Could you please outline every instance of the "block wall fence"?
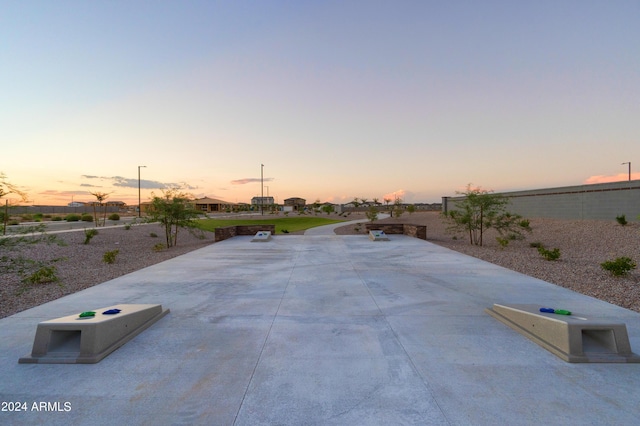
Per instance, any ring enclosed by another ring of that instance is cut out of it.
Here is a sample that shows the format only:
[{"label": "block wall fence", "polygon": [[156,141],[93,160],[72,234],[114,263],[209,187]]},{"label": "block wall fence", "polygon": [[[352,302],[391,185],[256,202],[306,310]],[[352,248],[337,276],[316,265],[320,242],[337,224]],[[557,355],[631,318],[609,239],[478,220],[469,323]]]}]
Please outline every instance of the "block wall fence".
[{"label": "block wall fence", "polygon": [[[640,180],[634,180],[609,183],[584,185],[499,193],[510,200],[508,211],[530,218],[590,219],[613,220],[618,216],[625,214],[627,221],[637,221],[640,214]],[[455,204],[465,198],[463,196],[442,198],[442,211],[445,212],[455,209]]]}]

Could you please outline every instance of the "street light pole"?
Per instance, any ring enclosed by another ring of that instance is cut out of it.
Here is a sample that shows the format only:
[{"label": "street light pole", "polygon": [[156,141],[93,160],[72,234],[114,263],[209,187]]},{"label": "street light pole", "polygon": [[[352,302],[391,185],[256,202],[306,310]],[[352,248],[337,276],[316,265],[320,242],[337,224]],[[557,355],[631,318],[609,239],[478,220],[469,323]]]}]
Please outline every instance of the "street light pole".
[{"label": "street light pole", "polygon": [[264,213],[263,209],[264,203],[264,191],[263,172],[264,164],[261,164],[261,197],[260,201],[261,211],[261,215],[265,214]]},{"label": "street light pole", "polygon": [[141,189],[140,170],[142,167],[146,168],[146,166],[138,166],[138,190],[139,194],[138,213],[138,217],[141,217]]},{"label": "street light pole", "polygon": [[628,180],[631,181],[631,162],[627,162],[620,164],[623,165],[628,164]]}]

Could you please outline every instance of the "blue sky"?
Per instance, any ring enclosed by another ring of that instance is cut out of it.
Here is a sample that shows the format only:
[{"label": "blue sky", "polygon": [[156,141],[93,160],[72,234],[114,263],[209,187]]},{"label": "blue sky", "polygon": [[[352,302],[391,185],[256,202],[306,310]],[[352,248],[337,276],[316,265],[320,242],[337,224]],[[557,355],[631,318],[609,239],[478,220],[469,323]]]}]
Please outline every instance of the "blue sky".
[{"label": "blue sky", "polygon": [[87,191],[111,192],[110,199],[137,202],[137,166],[146,165],[142,172],[143,199],[166,184],[183,184],[192,194],[245,203],[260,192],[260,165],[264,163],[265,192],[281,201],[293,196],[347,203],[354,198],[382,198],[396,193],[409,202],[436,202],[471,183],[498,191],[541,188],[626,179],[628,160],[640,168],[640,2],[634,1],[158,1],[3,1],[0,16],[0,168],[14,184],[22,185],[36,205],[92,199]]}]

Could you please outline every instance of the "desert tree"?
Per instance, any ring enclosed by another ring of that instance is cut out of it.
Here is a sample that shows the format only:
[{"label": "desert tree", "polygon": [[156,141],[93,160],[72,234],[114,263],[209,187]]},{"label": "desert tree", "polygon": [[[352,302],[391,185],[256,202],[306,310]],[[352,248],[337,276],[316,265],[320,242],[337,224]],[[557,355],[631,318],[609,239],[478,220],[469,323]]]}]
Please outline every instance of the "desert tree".
[{"label": "desert tree", "polygon": [[402,199],[400,197],[396,196],[394,202],[392,217],[394,213],[396,215],[394,216],[398,218],[403,214],[404,210],[402,203]]},{"label": "desert tree", "polygon": [[196,226],[195,219],[201,214],[193,206],[191,202],[192,196],[182,191],[180,187],[172,187],[167,189],[163,189],[161,195],[159,196],[152,193],[152,197],[149,217],[149,221],[155,222],[159,222],[165,231],[166,243],[167,247],[171,247],[177,244],[178,231],[181,227],[195,233]]},{"label": "desert tree", "polygon": [[95,224],[98,228],[99,224],[97,212],[96,205],[103,207],[103,220],[102,224],[105,225],[106,221],[107,206],[105,202],[109,195],[109,193],[95,192],[90,192],[96,199],[96,203],[93,204],[94,218]]},{"label": "desert tree", "polygon": [[[38,243],[64,245],[64,242],[53,234],[46,234],[45,224],[40,224],[36,226],[21,227],[13,236],[0,238],[0,270],[9,273],[15,272],[22,276],[24,283],[43,283],[57,280],[55,267],[52,263],[63,259],[41,260],[34,260],[26,257],[22,251],[27,247]],[[0,171],[0,199],[12,194],[19,197],[21,201],[27,201],[27,195],[15,185],[8,182],[5,174]],[[5,222],[8,216],[7,208],[9,200],[5,200]]]},{"label": "desert tree", "polygon": [[478,187],[473,188],[470,183],[464,192],[456,192],[465,197],[460,201],[456,202],[454,208],[445,214],[450,224],[448,230],[454,232],[461,232],[468,233],[470,244],[483,246],[483,235],[486,230],[492,228],[499,234],[499,238],[505,241],[509,240],[500,237],[522,238],[523,232],[530,232],[529,221],[524,219],[519,215],[508,212],[507,208],[509,201],[506,197]]},{"label": "desert tree", "polygon": [[366,216],[369,221],[374,222],[378,219],[378,213],[377,209],[374,205],[370,205],[366,213]]},{"label": "desert tree", "polygon": [[416,206],[413,204],[409,204],[406,209],[407,211],[410,215],[414,213],[416,210]]},{"label": "desert tree", "polygon": [[8,181],[6,175],[2,172],[0,172],[0,199],[5,198],[4,207],[4,213],[0,215],[2,218],[3,229],[3,233],[5,233],[9,217],[9,200],[4,197],[13,194],[17,196],[21,202],[27,201],[27,195],[22,191],[15,185]]},{"label": "desert tree", "polygon": [[27,201],[27,195],[22,191],[18,187],[18,186],[9,182],[4,172],[0,172],[0,199],[5,197],[10,194],[13,194],[19,197],[21,201]]},{"label": "desert tree", "polygon": [[322,206],[321,210],[327,214],[328,215],[330,215],[335,210],[333,205],[328,203]]},{"label": "desert tree", "polygon": [[392,200],[389,198],[384,198],[383,200],[385,203],[387,208],[389,208],[389,205]]}]

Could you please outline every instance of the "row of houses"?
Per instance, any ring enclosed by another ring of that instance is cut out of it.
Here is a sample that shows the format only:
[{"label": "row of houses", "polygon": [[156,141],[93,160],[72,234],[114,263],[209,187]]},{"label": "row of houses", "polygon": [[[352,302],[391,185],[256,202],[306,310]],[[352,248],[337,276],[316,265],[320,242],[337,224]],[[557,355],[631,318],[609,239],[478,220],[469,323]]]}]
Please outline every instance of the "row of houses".
[{"label": "row of houses", "polygon": [[[252,197],[251,204],[243,203],[232,203],[222,200],[208,197],[204,197],[191,201],[196,210],[208,213],[248,209],[252,207],[258,208],[263,207],[263,208],[272,207],[276,205],[273,197]],[[306,200],[298,197],[295,197],[284,200],[285,209],[293,211],[302,210],[306,205]],[[145,202],[140,207],[143,212],[148,210],[153,203]]]},{"label": "row of houses", "polygon": [[68,207],[82,207],[103,206],[112,207],[125,208],[127,203],[120,201],[108,201],[102,204],[96,201],[86,202],[79,202],[75,201],[67,204]]},{"label": "row of houses", "polygon": [[[243,203],[231,203],[223,200],[207,197],[196,199],[191,202],[194,208],[199,211],[207,213],[224,212],[238,210],[247,210],[263,208],[268,209],[276,208],[274,197],[268,196],[266,197],[252,197],[251,204]],[[306,199],[298,197],[292,197],[284,200],[283,211],[301,211],[307,208]],[[70,207],[80,207],[105,206],[126,209],[127,205],[123,202],[119,201],[108,201],[103,204],[95,202],[75,202],[67,204]],[[352,203],[340,205],[341,209],[353,210],[359,210],[366,209],[374,203],[359,204],[358,207]],[[152,202],[144,202],[139,206],[142,212],[149,211],[152,205]],[[418,209],[430,210],[433,205],[424,205],[420,204],[414,206]],[[332,203],[322,203],[321,206],[327,204]]]}]

